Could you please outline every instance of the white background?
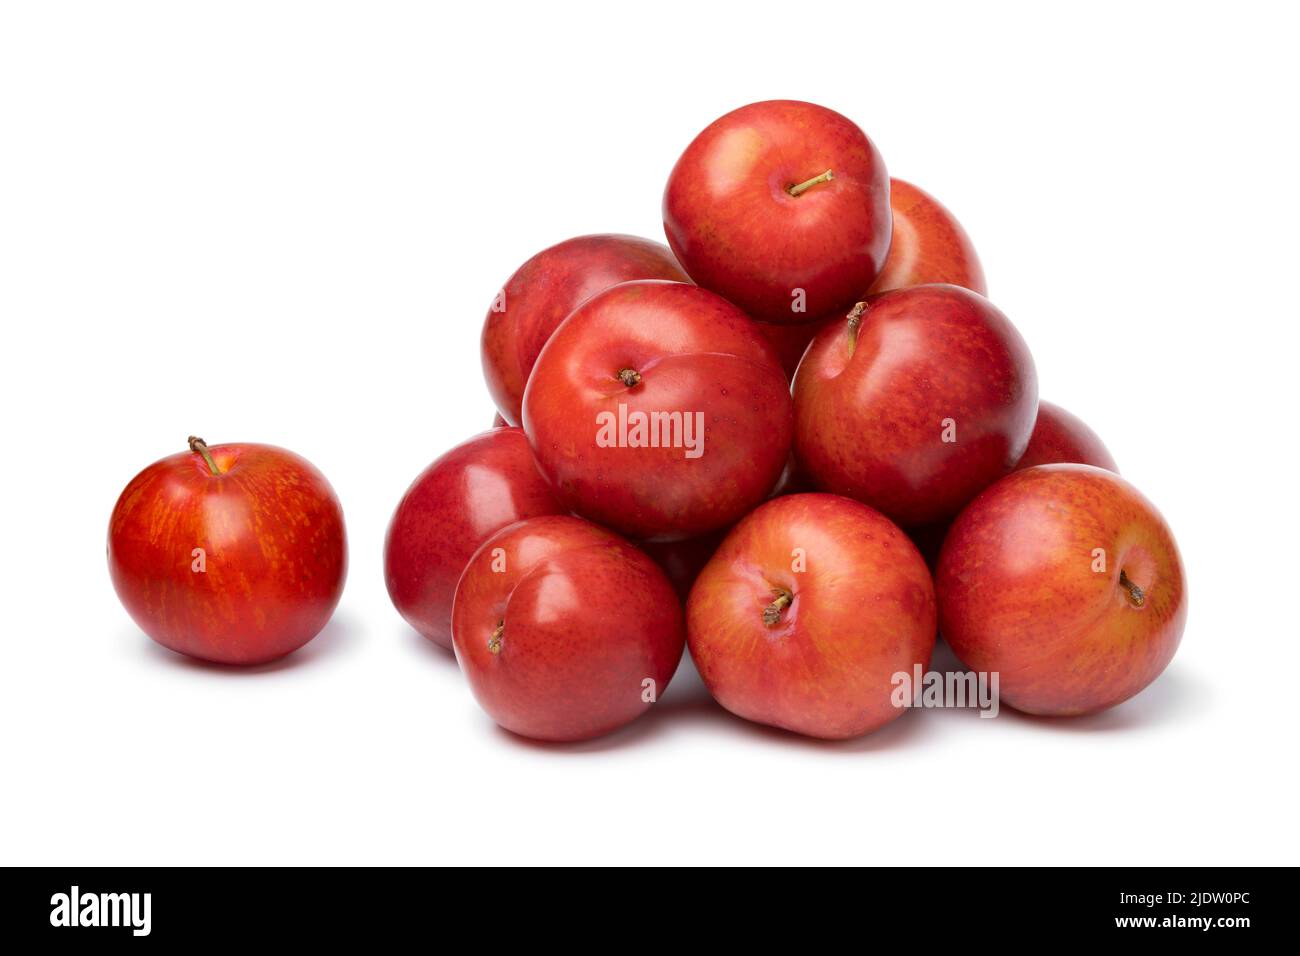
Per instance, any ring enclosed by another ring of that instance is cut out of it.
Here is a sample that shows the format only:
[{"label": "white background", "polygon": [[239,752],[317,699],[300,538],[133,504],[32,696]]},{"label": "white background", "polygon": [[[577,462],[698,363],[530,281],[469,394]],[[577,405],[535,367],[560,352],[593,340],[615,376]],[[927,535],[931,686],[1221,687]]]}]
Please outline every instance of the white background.
[{"label": "white background", "polygon": [[[0,659],[0,855],[5,864],[432,863],[437,862],[1296,863],[1294,398],[1298,237],[1295,24],[1283,5],[1089,4],[1072,13],[1042,5],[654,4],[7,4],[0,16],[0,325],[3,329],[3,652]],[[408,481],[441,451],[488,425],[494,413],[479,374],[479,324],[499,284],[532,252],[574,234],[619,230],[662,239],[658,202],[671,163],[697,131],[729,108],[777,96],[817,101],[854,117],[880,146],[891,172],[929,189],[958,214],[979,248],[994,301],[1017,323],[1035,353],[1043,396],[1071,408],[1102,434],[1128,477],[1161,507],[1181,543],[1190,580],[1190,626],[1170,670],[1141,696],[1097,718],[1061,722],[919,711],[858,742],[825,745],[744,724],[713,706],[692,672],[684,670],[651,715],[618,735],[578,747],[537,746],[500,732],[474,704],[452,658],[416,637],[390,608],[381,574],[382,531]],[[153,646],[118,606],[103,560],[107,516],[126,481],[194,433],[211,440],[280,443],[310,458],[334,483],[348,518],[352,569],[337,617],[316,641],[279,665],[243,673],[194,664]]]}]

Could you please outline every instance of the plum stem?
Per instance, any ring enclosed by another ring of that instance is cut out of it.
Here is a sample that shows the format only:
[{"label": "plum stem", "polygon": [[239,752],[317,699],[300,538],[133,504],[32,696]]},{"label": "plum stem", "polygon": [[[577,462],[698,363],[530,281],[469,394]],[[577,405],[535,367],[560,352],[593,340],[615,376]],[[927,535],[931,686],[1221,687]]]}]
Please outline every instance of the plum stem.
[{"label": "plum stem", "polygon": [[218,475],[223,474],[211,455],[207,445],[202,438],[194,436],[188,436],[188,443],[190,450],[201,455],[209,467],[213,475]]},{"label": "plum stem", "polygon": [[633,369],[629,368],[624,368],[619,371],[616,377],[626,386],[630,388],[640,384],[642,380],[640,373]]},{"label": "plum stem", "polygon": [[1145,592],[1141,587],[1129,579],[1125,571],[1121,569],[1119,581],[1120,585],[1127,590],[1130,599],[1135,607],[1142,607],[1145,603]]},{"label": "plum stem", "polygon": [[819,175],[800,183],[791,185],[786,188],[789,195],[796,198],[806,191],[814,186],[834,180],[833,170],[829,169]]},{"label": "plum stem", "polygon": [[851,347],[855,347],[863,316],[865,315],[868,307],[866,301],[860,301],[855,304],[847,315],[848,330],[849,334]]},{"label": "plum stem", "polygon": [[493,654],[499,654],[501,648],[504,629],[504,621],[500,621],[490,636],[488,643],[488,650]]},{"label": "plum stem", "polygon": [[783,588],[775,588],[770,592],[775,596],[773,601],[765,607],[762,617],[764,625],[771,628],[780,622],[783,610],[791,604],[793,597],[791,592]]}]

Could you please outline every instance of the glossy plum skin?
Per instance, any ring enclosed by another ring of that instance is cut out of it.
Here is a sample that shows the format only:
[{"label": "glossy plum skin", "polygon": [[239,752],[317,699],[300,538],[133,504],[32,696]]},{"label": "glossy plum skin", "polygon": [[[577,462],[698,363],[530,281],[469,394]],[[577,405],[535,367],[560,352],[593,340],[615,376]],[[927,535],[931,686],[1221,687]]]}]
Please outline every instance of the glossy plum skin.
[{"label": "glossy plum skin", "polygon": [[[904,712],[892,702],[894,674],[928,666],[936,637],[936,599],[930,575],[922,558],[905,534],[875,510],[845,498],[824,494],[798,494],[769,501],[738,524],[698,576],[687,605],[688,646],[704,683],[721,706],[743,718],[819,738],[853,738],[891,722]],[[764,622],[764,611],[782,589],[791,599],[772,626]],[[792,558],[797,548],[806,556],[806,570],[795,571]]]},{"label": "glossy plum skin", "polygon": [[596,234],[568,239],[535,255],[516,270],[488,310],[481,335],[481,358],[489,391],[505,420],[511,425],[520,425],[522,396],[536,358],[554,330],[580,304],[593,295],[625,280],[646,279],[690,281],[668,248],[660,243],[630,235]]},{"label": "glossy plum skin", "polygon": [[1040,401],[1036,422],[1027,449],[1016,466],[1016,471],[1043,464],[1075,463],[1092,465],[1119,474],[1119,469],[1113,457],[1098,435],[1080,419],[1063,408],[1046,401]]},{"label": "glossy plum skin", "polygon": [[453,614],[454,650],[478,703],[501,726],[522,736],[551,741],[577,741],[610,733],[645,713],[671,680],[685,647],[681,604],[663,571],[644,553],[612,533],[576,517],[552,516],[530,519],[503,530],[485,542],[469,562],[457,589]]},{"label": "glossy plum skin", "polygon": [[971,240],[959,222],[938,200],[918,187],[897,178],[891,180],[890,199],[893,218],[892,239],[886,263],[868,292],[872,295],[895,289],[927,284],[957,284],[987,297],[987,287],[983,269]]},{"label": "glossy plum skin", "polygon": [[[880,154],[862,130],[842,115],[814,104],[794,101],[766,101],[742,107],[713,122],[687,147],[670,174],[663,201],[664,232],[675,255],[695,282],[723,296],[759,321],[803,324],[849,307],[870,286],[884,264],[890,241],[889,181]],[[834,177],[795,196],[788,189],[829,171]],[[794,311],[796,288],[804,290],[803,311]]]},{"label": "glossy plum skin", "polygon": [[867,300],[855,335],[851,320],[823,329],[810,346],[793,383],[796,422],[795,451],[801,467],[822,490],[851,497],[875,507],[903,526],[912,527],[948,519],[985,487],[1011,471],[1028,444],[1038,407],[1036,372],[1028,348],[1008,319],[982,296],[952,285],[930,285],[892,291]]},{"label": "glossy plum skin", "polygon": [[[1188,610],[1182,561],[1172,533],[1159,513],[1133,486],[1111,472],[1085,465],[1055,464],[1018,471],[985,491],[956,519],[945,540],[936,576],[942,633],[958,657],[972,670],[1000,672],[1000,699],[1015,709],[1038,715],[1081,715],[1111,707],[1135,695],[1158,677],[1172,659],[1180,641]],[[1105,569],[1099,565],[1096,549],[1105,549]],[[1138,600],[1129,585],[1141,589]]]},{"label": "glossy plum skin", "polygon": [[[975,250],[964,230],[952,214],[930,195],[903,180],[891,179],[890,201],[893,217],[893,232],[889,253],[882,271],[863,298],[897,288],[928,284],[954,284],[987,296],[984,274]],[[792,379],[809,343],[827,325],[840,322],[845,318],[842,310],[827,317],[800,325],[759,322],[759,329],[775,348],[788,377]]]},{"label": "glossy plum skin", "polygon": [[475,436],[439,457],[415,479],[397,506],[388,526],[384,549],[385,580],[391,600],[404,619],[424,637],[448,649],[452,647],[451,614],[456,585],[470,557],[487,538],[505,526],[534,516],[566,513],[537,468],[521,428],[501,427]]},{"label": "glossy plum skin", "polygon": [[238,665],[260,664],[280,658],[307,643],[326,626],[341,596],[347,569],[346,535],[340,503],[323,475],[306,460],[289,451],[268,445],[239,443],[207,448],[222,473],[215,475],[197,450],[176,454],[155,462],[130,481],[114,506],[108,533],[108,564],[113,585],[126,610],[144,633],[166,648],[206,661]]},{"label": "glossy plum skin", "polygon": [[[1085,423],[1064,409],[1051,403],[1040,400],[1037,418],[1027,449],[1017,464],[1015,470],[1021,470],[1041,464],[1076,463],[1096,466],[1118,474],[1119,470],[1113,458],[1100,439]],[[908,533],[932,568],[936,567],[941,547],[950,524],[946,519],[940,523],[908,528]]]},{"label": "glossy plum skin", "polygon": [[[786,463],[791,440],[793,402],[773,350],[741,311],[707,290],[681,283],[645,281],[625,283],[600,293],[579,307],[555,332],[538,359],[523,400],[525,431],[541,468],[564,503],[583,516],[640,540],[676,540],[698,536],[730,525],[768,495]],[[625,415],[676,413],[694,429],[690,437],[679,427],[677,438],[697,440],[702,422],[703,443],[692,449],[670,436],[666,447],[633,447],[635,436],[629,428],[626,440],[600,424]]]}]

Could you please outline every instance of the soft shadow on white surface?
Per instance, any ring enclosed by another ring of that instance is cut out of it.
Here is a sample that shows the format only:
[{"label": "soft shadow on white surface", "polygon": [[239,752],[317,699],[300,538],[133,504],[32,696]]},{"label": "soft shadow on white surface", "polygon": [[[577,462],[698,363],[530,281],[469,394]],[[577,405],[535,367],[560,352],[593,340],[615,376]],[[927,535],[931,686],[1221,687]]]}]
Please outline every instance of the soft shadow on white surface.
[{"label": "soft shadow on white surface", "polygon": [[399,641],[410,654],[424,662],[431,662],[436,666],[458,672],[459,666],[454,653],[451,649],[445,648],[422,636],[419,632],[403,623],[399,625],[394,640]]},{"label": "soft shadow on white surface", "polygon": [[[835,755],[881,752],[931,743],[952,733],[957,721],[987,722],[990,733],[999,725],[1025,733],[1053,733],[1090,734],[1123,731],[1133,732],[1191,721],[1210,706],[1212,690],[1189,671],[1175,665],[1142,693],[1111,710],[1085,717],[1038,717],[1020,713],[1003,703],[995,720],[982,717],[978,708],[917,708],[874,732],[850,740],[826,741],[747,721],[728,712],[713,700],[687,653],[660,701],[643,716],[614,733],[591,740],[567,743],[536,741],[495,726],[491,730],[502,744],[560,755],[596,754],[649,744],[675,736],[709,733],[725,746],[724,738],[747,739],[767,746]],[[458,671],[454,653],[429,641],[407,626],[394,638],[402,640],[412,655],[440,670]],[[936,647],[931,667],[935,671],[964,670],[962,664],[942,641]]]},{"label": "soft shadow on white surface", "polygon": [[364,629],[347,611],[337,611],[318,635],[301,648],[277,660],[252,666],[229,665],[200,660],[170,650],[160,645],[138,630],[132,632],[142,655],[161,666],[235,677],[246,677],[297,670],[316,663],[353,655],[361,649],[364,639]]},{"label": "soft shadow on white surface", "polygon": [[1113,708],[1096,714],[1079,717],[1047,717],[1022,714],[1006,707],[1000,715],[1036,729],[1070,733],[1090,733],[1143,730],[1166,724],[1187,724],[1212,706],[1213,692],[1209,685],[1196,679],[1187,669],[1178,667],[1176,662],[1154,682],[1136,696]]},{"label": "soft shadow on white surface", "polygon": [[498,727],[495,732],[501,741],[529,749],[562,754],[598,753],[646,743],[675,733],[707,729],[785,749],[799,749],[835,755],[881,752],[915,746],[946,734],[950,719],[986,721],[992,726],[996,720],[1034,732],[1082,734],[1135,731],[1185,722],[1207,706],[1209,688],[1181,671],[1168,672],[1135,698],[1107,711],[1084,717],[1041,717],[1022,714],[1003,704],[996,719],[982,718],[977,708],[915,709],[880,729],[854,739],[837,741],[812,738],[738,718],[713,701],[695,674],[693,684],[674,696],[676,681],[654,709],[620,731],[587,742],[559,743],[530,740]]}]

